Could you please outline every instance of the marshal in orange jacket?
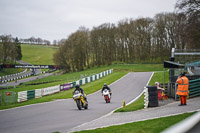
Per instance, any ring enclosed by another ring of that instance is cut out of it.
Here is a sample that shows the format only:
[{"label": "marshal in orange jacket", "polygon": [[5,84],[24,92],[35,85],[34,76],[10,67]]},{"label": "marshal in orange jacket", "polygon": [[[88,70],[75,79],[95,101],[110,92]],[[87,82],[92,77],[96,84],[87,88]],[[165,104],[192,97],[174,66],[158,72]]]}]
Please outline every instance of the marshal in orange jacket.
[{"label": "marshal in orange jacket", "polygon": [[187,77],[185,76],[181,76],[183,77],[178,77],[177,81],[175,82],[178,83],[178,86],[176,94],[179,95],[183,96],[187,96],[188,94],[189,81]]}]

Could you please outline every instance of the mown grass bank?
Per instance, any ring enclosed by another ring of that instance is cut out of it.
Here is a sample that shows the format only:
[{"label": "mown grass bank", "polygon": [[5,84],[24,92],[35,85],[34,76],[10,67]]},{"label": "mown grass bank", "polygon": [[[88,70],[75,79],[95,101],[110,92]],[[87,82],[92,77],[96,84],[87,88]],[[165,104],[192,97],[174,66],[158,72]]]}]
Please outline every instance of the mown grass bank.
[{"label": "mown grass bank", "polygon": [[25,71],[24,70],[23,68],[16,68],[18,69],[14,68],[10,68],[8,69],[4,69],[1,71],[0,72],[0,76],[4,76],[13,74],[21,72]]},{"label": "mown grass bank", "polygon": [[88,130],[77,132],[74,133],[114,133],[112,132],[117,133],[159,133],[171,126],[181,121],[194,114],[194,112],[192,113],[186,113],[178,115],[166,117],[149,120],[137,122],[130,123],[116,126],[112,126],[104,128],[99,128],[95,130]]},{"label": "mown grass bank", "polygon": [[31,64],[34,64],[39,65],[37,64],[46,65],[50,65],[54,64],[53,59],[53,55],[56,51],[57,47],[49,47],[40,45],[36,45],[22,44],[21,46],[22,52],[22,56],[23,54],[22,60]]}]

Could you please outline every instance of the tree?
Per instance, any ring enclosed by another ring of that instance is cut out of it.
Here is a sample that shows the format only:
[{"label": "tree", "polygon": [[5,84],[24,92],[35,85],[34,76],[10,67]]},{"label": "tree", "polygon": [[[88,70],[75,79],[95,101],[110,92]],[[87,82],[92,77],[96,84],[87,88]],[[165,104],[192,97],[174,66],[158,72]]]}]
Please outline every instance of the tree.
[{"label": "tree", "polygon": [[185,14],[187,23],[186,26],[186,32],[185,37],[187,38],[186,41],[186,47],[189,48],[199,49],[200,47],[200,15],[200,1],[198,0],[179,0],[176,4],[176,9],[177,13],[181,13]]},{"label": "tree", "polygon": [[15,41],[16,47],[17,57],[16,55],[16,60],[21,60],[22,58],[21,45],[17,37],[16,37]]}]

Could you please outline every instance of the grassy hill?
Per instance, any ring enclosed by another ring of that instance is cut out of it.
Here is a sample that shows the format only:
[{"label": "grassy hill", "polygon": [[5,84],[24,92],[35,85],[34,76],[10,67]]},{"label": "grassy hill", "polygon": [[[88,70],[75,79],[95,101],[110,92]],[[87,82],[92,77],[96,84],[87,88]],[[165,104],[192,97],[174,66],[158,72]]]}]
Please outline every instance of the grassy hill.
[{"label": "grassy hill", "polygon": [[22,58],[23,61],[33,64],[50,65],[54,64],[53,59],[53,55],[56,51],[57,48],[52,46],[51,47],[49,46],[35,45],[31,45],[23,44],[21,45],[22,53],[23,57]]}]

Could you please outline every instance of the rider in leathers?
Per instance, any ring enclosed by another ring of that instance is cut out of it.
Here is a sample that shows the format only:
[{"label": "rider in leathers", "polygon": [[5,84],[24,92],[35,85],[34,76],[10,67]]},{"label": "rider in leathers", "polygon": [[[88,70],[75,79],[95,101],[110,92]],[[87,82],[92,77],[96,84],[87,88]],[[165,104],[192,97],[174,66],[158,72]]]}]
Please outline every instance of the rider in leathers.
[{"label": "rider in leathers", "polygon": [[106,89],[110,92],[110,97],[112,93],[111,94],[111,89],[108,87],[106,83],[104,83],[104,85],[101,91],[102,94],[105,88]]},{"label": "rider in leathers", "polygon": [[80,88],[80,85],[76,84],[75,89],[73,93],[73,95],[76,90],[77,90],[81,93],[82,93],[85,100],[87,101],[86,95],[83,90],[84,89]]}]

